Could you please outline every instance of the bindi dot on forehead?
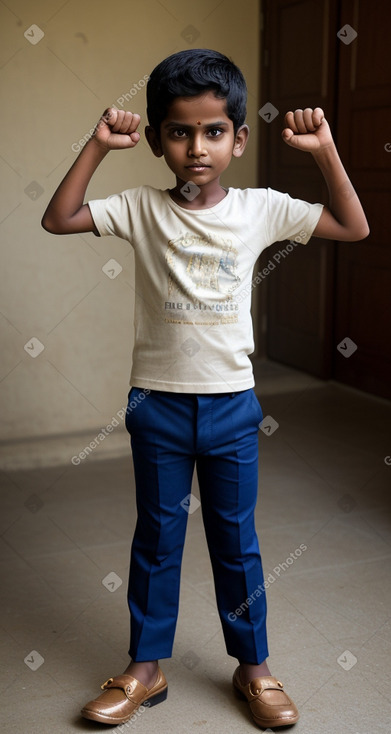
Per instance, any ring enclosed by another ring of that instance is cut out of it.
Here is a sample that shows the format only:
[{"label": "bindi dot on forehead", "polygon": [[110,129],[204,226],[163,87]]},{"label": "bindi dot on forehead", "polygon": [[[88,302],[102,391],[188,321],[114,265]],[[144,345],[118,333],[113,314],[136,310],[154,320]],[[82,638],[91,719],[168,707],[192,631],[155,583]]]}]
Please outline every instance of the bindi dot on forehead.
[{"label": "bindi dot on forehead", "polygon": [[197,120],[196,123],[197,125],[201,125],[201,121]]}]

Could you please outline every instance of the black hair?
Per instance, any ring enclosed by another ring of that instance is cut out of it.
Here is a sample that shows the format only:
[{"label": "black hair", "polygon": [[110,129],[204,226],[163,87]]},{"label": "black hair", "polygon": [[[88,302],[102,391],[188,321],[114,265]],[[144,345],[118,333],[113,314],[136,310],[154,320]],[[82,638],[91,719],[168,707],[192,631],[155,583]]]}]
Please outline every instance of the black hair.
[{"label": "black hair", "polygon": [[188,49],[173,54],[162,61],[153,69],[147,84],[147,114],[149,123],[160,137],[160,123],[166,118],[170,104],[177,97],[187,97],[196,96],[204,92],[213,91],[216,97],[226,99],[226,114],[233,123],[235,135],[240,126],[244,124],[246,116],[247,89],[245,80],[241,71],[228,57],[216,51],[207,49]]}]

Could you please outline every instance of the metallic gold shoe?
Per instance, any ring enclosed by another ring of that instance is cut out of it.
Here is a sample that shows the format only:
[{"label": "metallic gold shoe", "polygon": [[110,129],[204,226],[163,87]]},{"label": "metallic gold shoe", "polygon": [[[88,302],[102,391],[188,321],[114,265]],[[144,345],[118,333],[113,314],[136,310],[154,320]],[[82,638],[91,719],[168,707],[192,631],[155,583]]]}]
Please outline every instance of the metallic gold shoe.
[{"label": "metallic gold shoe", "polygon": [[253,679],[250,683],[243,685],[240,676],[240,665],[235,671],[233,675],[233,685],[235,690],[240,696],[248,701],[253,718],[256,724],[263,728],[271,728],[291,725],[297,722],[299,718],[298,710],[293,702],[284,690],[283,684],[273,676],[264,676]]},{"label": "metallic gold shoe", "polygon": [[150,707],[164,701],[167,697],[168,684],[164,675],[159,666],[158,668],[157,679],[152,687],[148,689],[139,681],[132,676],[123,674],[114,678],[110,678],[100,687],[105,691],[99,697],[86,704],[81,711],[82,717],[113,725],[127,723],[141,706]]}]

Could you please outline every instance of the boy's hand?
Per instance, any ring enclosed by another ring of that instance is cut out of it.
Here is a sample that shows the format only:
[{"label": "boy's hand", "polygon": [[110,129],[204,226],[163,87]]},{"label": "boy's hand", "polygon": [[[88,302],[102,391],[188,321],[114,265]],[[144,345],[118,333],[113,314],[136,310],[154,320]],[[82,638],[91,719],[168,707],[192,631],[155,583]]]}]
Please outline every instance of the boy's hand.
[{"label": "boy's hand", "polygon": [[139,114],[113,108],[106,109],[95,128],[94,137],[97,143],[105,150],[125,149],[134,147],[140,139],[140,134],[136,131],[141,119]]},{"label": "boy's hand", "polygon": [[295,148],[308,152],[315,153],[321,149],[333,144],[333,140],[328,123],[324,117],[324,113],[322,109],[318,107],[313,110],[312,108],[298,109],[294,112],[290,111],[285,115],[285,121],[286,127],[282,132],[283,140],[289,145]]}]

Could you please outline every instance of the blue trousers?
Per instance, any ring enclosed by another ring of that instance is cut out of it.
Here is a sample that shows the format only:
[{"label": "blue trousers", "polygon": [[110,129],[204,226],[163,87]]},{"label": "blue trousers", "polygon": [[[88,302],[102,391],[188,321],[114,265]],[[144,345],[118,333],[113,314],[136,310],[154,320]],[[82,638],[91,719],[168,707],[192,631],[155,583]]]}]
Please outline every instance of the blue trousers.
[{"label": "blue trousers", "polygon": [[[128,408],[125,421],[131,440],[136,487],[137,520],[131,551],[128,593],[128,601],[131,617],[131,633],[129,654],[135,662],[171,657],[178,614],[181,566],[189,509],[187,497],[191,492],[192,477],[196,466],[200,494],[202,515],[213,574],[217,606],[228,654],[244,662],[258,664],[268,656],[266,628],[266,602],[263,584],[263,572],[254,520],[258,486],[258,428],[263,414],[253,389],[238,392],[208,395],[154,391],[147,393],[141,388],[131,387],[128,398]],[[263,592],[254,594],[262,586]]]}]

